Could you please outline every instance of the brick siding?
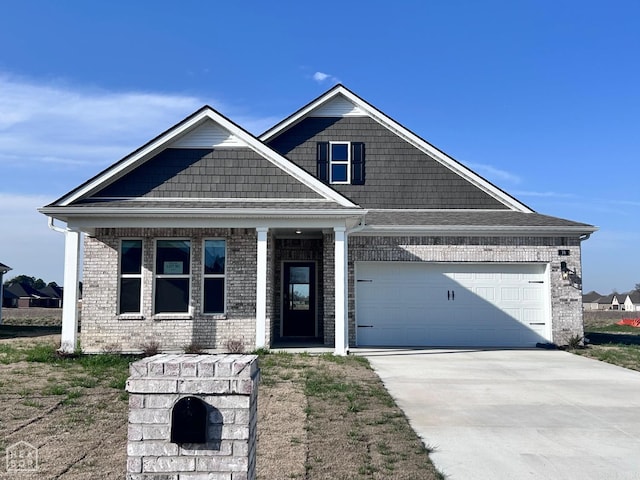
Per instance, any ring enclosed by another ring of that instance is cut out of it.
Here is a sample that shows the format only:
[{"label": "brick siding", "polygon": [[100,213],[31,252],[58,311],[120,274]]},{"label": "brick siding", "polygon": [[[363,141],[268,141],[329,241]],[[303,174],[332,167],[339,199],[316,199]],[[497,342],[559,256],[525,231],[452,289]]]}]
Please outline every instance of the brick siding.
[{"label": "brick siding", "polygon": [[[81,344],[86,352],[95,352],[115,348],[122,351],[139,351],[142,344],[157,340],[164,351],[178,351],[191,344],[224,350],[228,340],[241,340],[248,351],[255,347],[255,309],[257,242],[256,232],[252,229],[98,229],[95,235],[85,239],[84,281]],[[564,345],[573,336],[583,334],[580,283],[563,280],[560,269],[561,262],[566,261],[579,280],[581,273],[581,257],[580,242],[577,237],[478,237],[371,236],[354,234],[349,237],[349,344],[355,347],[355,290],[354,263],[361,261],[379,261],[511,263],[541,263],[550,265],[550,288],[553,342]],[[317,295],[319,334],[326,345],[333,345],[335,340],[334,249],[334,233],[326,230],[321,239],[274,239],[271,231],[268,235],[267,292],[267,346],[279,338],[281,311],[281,270],[283,261],[316,261],[318,288]],[[153,279],[154,243],[157,238],[183,238],[191,240],[191,299],[193,318],[153,319]],[[143,293],[141,318],[117,315],[118,283],[118,251],[120,238],[143,238]],[[202,241],[206,238],[223,238],[227,241],[226,315],[202,315],[201,311]],[[559,249],[569,250],[570,256],[559,256]]]},{"label": "brick siding", "polygon": [[[95,236],[85,238],[81,346],[85,352],[98,352],[108,349],[116,349],[122,351],[140,351],[142,345],[156,340],[164,351],[181,351],[186,345],[196,344],[202,347],[226,350],[227,340],[241,340],[248,351],[255,347],[255,310],[257,239],[255,229],[172,229],[97,229]],[[172,315],[172,319],[153,319],[153,281],[155,240],[162,238],[182,238],[191,240],[191,289],[190,308],[193,312],[192,319],[183,315]],[[226,240],[227,251],[226,266],[226,303],[227,311],[225,315],[202,315],[202,243],[205,238],[221,238]],[[118,315],[118,259],[120,238],[141,238],[143,243],[142,295],[141,316],[129,315]],[[272,305],[268,294],[267,315],[271,316]]]}]

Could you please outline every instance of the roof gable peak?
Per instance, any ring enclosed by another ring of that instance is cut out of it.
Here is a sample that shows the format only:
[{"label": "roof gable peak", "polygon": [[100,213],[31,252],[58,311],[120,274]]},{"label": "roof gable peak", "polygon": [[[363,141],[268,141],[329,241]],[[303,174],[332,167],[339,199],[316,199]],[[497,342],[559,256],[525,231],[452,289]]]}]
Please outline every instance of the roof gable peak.
[{"label": "roof gable peak", "polygon": [[[314,116],[328,116],[327,113],[333,110],[338,106],[342,108],[342,116],[352,115],[369,117],[383,126],[411,145],[417,148],[458,175],[496,199],[511,210],[530,213],[535,212],[526,205],[423,139],[369,103],[341,84],[336,85],[259,136],[260,140],[266,143],[308,117]],[[354,106],[350,109],[346,107],[347,103]],[[324,114],[318,115],[318,111]]]},{"label": "roof gable peak", "polygon": [[168,148],[184,148],[245,147],[254,151],[289,175],[313,190],[326,199],[346,207],[355,207],[356,205],[338,192],[325,185],[313,176],[272,149],[249,132],[208,105],[206,105],[130,154],[64,196],[54,202],[49,206],[68,206],[79,200],[86,198],[109,185]]}]

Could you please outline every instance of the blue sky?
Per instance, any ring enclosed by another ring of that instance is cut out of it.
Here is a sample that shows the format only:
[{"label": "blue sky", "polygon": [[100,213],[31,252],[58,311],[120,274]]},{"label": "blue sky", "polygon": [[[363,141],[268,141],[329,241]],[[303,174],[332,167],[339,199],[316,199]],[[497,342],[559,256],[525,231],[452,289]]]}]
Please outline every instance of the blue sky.
[{"label": "blue sky", "polygon": [[63,235],[49,231],[45,217],[34,210],[54,200],[207,103],[257,135],[339,81],[402,124],[539,212],[596,225],[601,229],[583,244],[584,291],[627,291],[640,281],[640,59],[640,3],[636,0],[569,0],[335,1],[213,2],[208,0],[115,2],[4,0],[0,22],[0,261],[14,268],[13,274],[27,274],[62,283]]}]

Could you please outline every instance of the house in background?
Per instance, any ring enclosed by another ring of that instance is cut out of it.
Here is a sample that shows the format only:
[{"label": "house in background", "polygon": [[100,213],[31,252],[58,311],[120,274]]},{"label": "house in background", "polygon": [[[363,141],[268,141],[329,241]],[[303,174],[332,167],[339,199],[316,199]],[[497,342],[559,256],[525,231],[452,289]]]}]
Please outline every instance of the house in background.
[{"label": "house in background", "polygon": [[84,281],[81,342],[84,351],[98,352],[106,348],[137,352],[146,341],[157,340],[165,351],[180,350],[190,344],[223,350],[230,340],[242,342],[247,349],[299,343],[332,345],[338,355],[355,346],[447,346],[530,347],[542,342],[566,343],[573,336],[582,336],[581,242],[597,229],[590,225],[539,214],[421,138],[343,86],[338,84],[257,138],[207,105],[40,211],[53,220],[66,222],[65,265],[66,302],[63,311],[62,349],[72,350],[76,347],[77,313],[73,307],[77,294],[80,238],[84,234]]},{"label": "house in background", "polygon": [[640,291],[635,290],[627,293],[614,293],[607,295],[601,295],[594,291],[588,293],[583,296],[583,306],[584,310],[604,310],[635,311],[640,311]]},{"label": "house in background", "polygon": [[50,284],[43,288],[38,290],[39,293],[42,297],[43,301],[41,306],[51,308],[62,308],[63,302],[63,288],[58,286],[54,284]]},{"label": "house in background", "polygon": [[640,291],[635,290],[624,295],[623,310],[633,312],[636,311],[640,311]]},{"label": "house in background", "polygon": [[596,310],[600,309],[599,300],[604,296],[594,290],[583,295],[583,300],[582,298],[583,306],[583,310]]},{"label": "house in background", "polygon": [[25,283],[14,283],[4,288],[3,305],[9,308],[33,308],[37,307],[46,308],[62,308],[62,302],[63,288],[52,285],[47,286],[42,289],[37,289]]},{"label": "house in background", "polygon": [[29,286],[30,285],[17,283],[4,287],[10,304],[4,305],[11,308],[28,308],[34,306],[33,303],[38,297],[38,293],[36,289]]}]

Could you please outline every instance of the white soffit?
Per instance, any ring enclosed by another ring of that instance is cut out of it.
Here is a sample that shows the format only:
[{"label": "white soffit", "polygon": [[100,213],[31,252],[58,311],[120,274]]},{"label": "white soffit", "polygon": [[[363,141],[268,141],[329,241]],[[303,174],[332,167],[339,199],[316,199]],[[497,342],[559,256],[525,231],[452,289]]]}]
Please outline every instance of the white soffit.
[{"label": "white soffit", "polygon": [[233,147],[240,147],[247,145],[240,141],[237,137],[227,130],[221,127],[209,119],[205,122],[168,145],[169,148],[196,148]]},{"label": "white soffit", "polygon": [[347,99],[342,95],[338,95],[333,98],[315,110],[311,111],[309,115],[311,117],[362,117],[367,116],[367,113],[358,106]]}]

